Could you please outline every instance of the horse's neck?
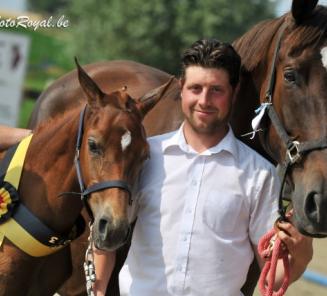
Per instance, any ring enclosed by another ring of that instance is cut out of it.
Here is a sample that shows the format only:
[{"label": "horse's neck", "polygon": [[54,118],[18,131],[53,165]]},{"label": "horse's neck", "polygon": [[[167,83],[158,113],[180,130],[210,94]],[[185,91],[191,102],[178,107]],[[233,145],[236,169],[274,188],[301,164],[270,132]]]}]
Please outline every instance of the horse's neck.
[{"label": "horse's neck", "polygon": [[234,132],[237,137],[243,142],[264,156],[268,157],[263,148],[257,136],[253,139],[250,139],[250,136],[241,136],[247,134],[252,131],[251,122],[255,115],[255,110],[260,104],[259,94],[257,85],[255,85],[259,82],[254,80],[254,73],[247,72],[243,72],[242,74],[239,93],[233,108],[231,119],[231,124]]},{"label": "horse's neck", "polygon": [[237,136],[247,133],[251,130],[251,121],[254,115],[254,111],[258,105],[259,100],[258,99],[258,95],[251,73],[247,72],[243,72],[241,78],[240,83],[240,87],[237,98],[233,107],[233,111],[231,121],[234,131]]},{"label": "horse's neck", "polygon": [[[80,211],[82,206],[79,197],[69,196],[58,197],[59,192],[67,192],[78,191],[74,162],[75,146],[79,115],[77,111],[72,111],[62,116],[51,120],[43,126],[36,130],[27,155],[24,167],[20,188],[21,197],[26,205],[35,213],[37,213],[45,223],[54,223],[54,227],[59,231],[65,231],[68,224],[72,224]],[[61,218],[65,215],[65,219]]]}]

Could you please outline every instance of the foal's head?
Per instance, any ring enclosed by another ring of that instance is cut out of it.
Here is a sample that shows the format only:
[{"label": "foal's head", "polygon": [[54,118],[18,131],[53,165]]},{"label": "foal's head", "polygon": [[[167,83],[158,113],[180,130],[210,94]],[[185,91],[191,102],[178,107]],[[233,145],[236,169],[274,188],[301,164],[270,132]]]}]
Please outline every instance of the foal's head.
[{"label": "foal's head", "polygon": [[93,235],[96,247],[109,250],[116,249],[126,241],[130,228],[130,223],[128,215],[131,197],[129,192],[125,185],[132,188],[136,181],[143,162],[149,157],[149,150],[144,129],[142,125],[142,120],[144,116],[159,100],[169,86],[171,81],[138,99],[134,99],[129,96],[125,88],[108,94],[103,93],[96,84],[78,64],[78,75],[81,86],[87,98],[87,106],[84,121],[84,134],[81,147],[80,160],[85,187],[89,187],[95,184],[110,181],[116,181],[123,182],[124,186],[115,186],[91,193],[91,197],[87,201],[94,218]]}]

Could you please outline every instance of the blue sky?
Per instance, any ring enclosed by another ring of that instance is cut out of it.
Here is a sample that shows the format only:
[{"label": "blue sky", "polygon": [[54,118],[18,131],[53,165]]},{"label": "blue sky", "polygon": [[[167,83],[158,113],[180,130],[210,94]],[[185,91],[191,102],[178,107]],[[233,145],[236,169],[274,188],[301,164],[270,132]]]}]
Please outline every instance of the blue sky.
[{"label": "blue sky", "polygon": [[17,11],[24,11],[26,8],[26,0],[0,0],[0,9],[10,10]]},{"label": "blue sky", "polygon": [[[279,16],[290,10],[291,6],[292,0],[276,0],[277,4],[277,15]],[[318,4],[327,6],[327,0],[320,0],[318,3]],[[1,3],[1,0],[0,1]]]}]

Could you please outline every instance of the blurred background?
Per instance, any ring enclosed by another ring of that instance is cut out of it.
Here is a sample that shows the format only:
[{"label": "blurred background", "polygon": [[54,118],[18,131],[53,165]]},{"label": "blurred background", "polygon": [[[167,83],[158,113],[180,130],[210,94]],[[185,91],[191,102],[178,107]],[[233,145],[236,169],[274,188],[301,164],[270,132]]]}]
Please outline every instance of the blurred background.
[{"label": "blurred background", "polygon": [[[155,0],[149,1],[129,0],[111,0],[107,1],[97,0],[0,0],[0,123],[25,127],[34,103],[40,92],[56,79],[74,68],[74,56],[77,56],[82,64],[94,62],[101,60],[129,59],[153,66],[176,75],[179,67],[179,56],[183,49],[202,37],[212,37],[231,42],[260,20],[273,17],[289,10],[291,1],[281,0]],[[12,67],[16,62],[16,68]]]},{"label": "blurred background", "polygon": [[[259,21],[281,15],[290,10],[292,0],[154,0],[150,1],[128,0],[14,0],[0,0],[0,124],[25,127],[37,97],[55,79],[74,69],[74,56],[77,56],[82,64],[90,63],[102,60],[129,59],[150,65],[174,74],[178,75],[180,53],[194,41],[204,37],[212,37],[231,42]],[[314,257],[305,276],[290,288],[286,295],[300,296],[315,295],[327,295],[327,265],[327,239],[314,241],[315,250]],[[320,0],[318,4],[327,5],[327,0]],[[19,19],[22,25],[16,25]]]}]

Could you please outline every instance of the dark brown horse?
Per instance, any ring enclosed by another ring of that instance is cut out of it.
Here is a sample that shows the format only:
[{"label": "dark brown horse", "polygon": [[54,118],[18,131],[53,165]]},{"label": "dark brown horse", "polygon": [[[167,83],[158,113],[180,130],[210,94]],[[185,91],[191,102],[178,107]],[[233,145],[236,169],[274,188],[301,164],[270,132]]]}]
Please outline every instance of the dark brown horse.
[{"label": "dark brown horse", "polygon": [[277,19],[263,22],[257,25],[234,43],[235,47],[241,56],[243,64],[243,81],[239,99],[233,117],[235,130],[239,135],[251,130],[250,123],[254,115],[253,110],[263,103],[270,104],[266,111],[266,115],[261,122],[261,128],[265,131],[259,132],[261,143],[264,149],[276,163],[280,164],[286,177],[284,191],[288,191],[294,207],[294,223],[302,233],[312,236],[327,236],[327,130],[326,126],[327,112],[327,54],[327,8],[320,6],[316,7],[317,1],[309,1],[293,0],[291,12]]},{"label": "dark brown horse", "polygon": [[[127,210],[131,197],[131,190],[143,162],[149,155],[144,129],[141,122],[146,113],[153,107],[176,81],[169,79],[169,75],[159,73],[157,81],[147,86],[146,90],[157,87],[148,93],[138,84],[138,92],[144,95],[133,99],[123,84],[113,85],[118,90],[105,92],[86,74],[82,68],[78,67],[78,79],[75,71],[74,77],[81,90],[79,94],[81,104],[74,104],[57,112],[49,120],[45,120],[36,127],[26,157],[19,188],[21,203],[45,225],[56,233],[65,234],[70,232],[83,206],[79,192],[83,191],[82,197],[93,195],[84,202],[87,207],[93,220],[93,234],[95,246],[109,250],[117,249],[126,242],[131,228]],[[9,233],[5,233],[6,238],[2,244],[0,252],[0,295],[53,295],[71,272],[71,268],[69,247],[65,247],[56,253],[47,257],[41,257],[37,254],[28,255],[14,245]],[[58,237],[52,236],[49,242],[57,246]],[[134,75],[133,79],[140,80],[145,79],[142,75]],[[163,86],[158,85],[165,82]]]},{"label": "dark brown horse", "polygon": [[[294,207],[294,217],[296,225],[303,233],[313,236],[327,236],[327,216],[324,212],[327,206],[327,174],[325,140],[327,136],[326,122],[327,108],[326,34],[327,24],[327,9],[323,7],[316,7],[316,1],[293,0],[291,12],[279,18],[261,23],[257,25],[234,43],[243,60],[243,66],[240,96],[235,105],[232,120],[233,127],[237,135],[249,132],[252,128],[250,122],[255,115],[253,111],[263,103],[269,103],[260,126],[264,131],[260,133],[260,141],[264,150],[277,163],[282,164],[287,160],[286,172],[287,188],[291,195]],[[158,76],[154,70],[132,62],[109,62],[91,65],[87,69],[92,77],[103,88],[113,86],[117,88],[126,84],[132,95],[135,90],[138,97],[143,94],[137,90],[137,84],[149,89],[148,83],[154,83]],[[74,74],[70,74],[59,80],[41,96],[32,123],[41,122],[56,115],[67,107],[84,103],[73,99],[82,94]],[[144,123],[148,135],[160,133],[176,128],[182,120],[178,101],[174,100],[162,100],[146,117]],[[146,80],[139,81],[135,78],[140,72]],[[255,142],[244,139],[250,146],[256,146]],[[129,86],[134,81],[136,88]],[[117,265],[116,275],[119,269]]]}]

